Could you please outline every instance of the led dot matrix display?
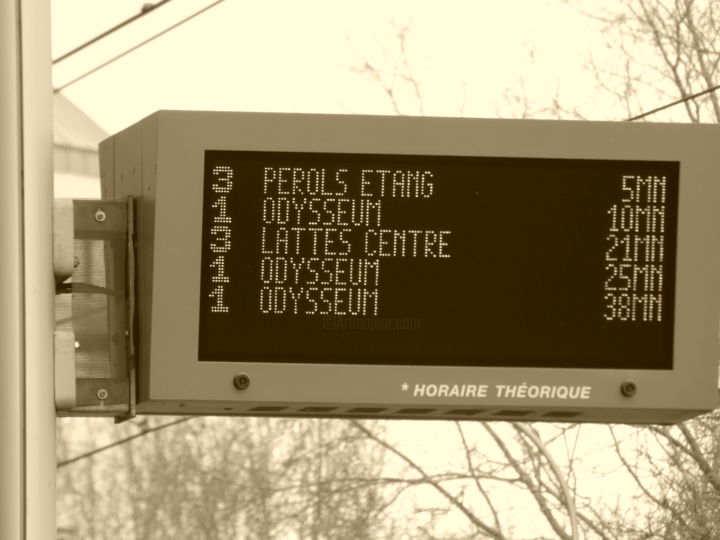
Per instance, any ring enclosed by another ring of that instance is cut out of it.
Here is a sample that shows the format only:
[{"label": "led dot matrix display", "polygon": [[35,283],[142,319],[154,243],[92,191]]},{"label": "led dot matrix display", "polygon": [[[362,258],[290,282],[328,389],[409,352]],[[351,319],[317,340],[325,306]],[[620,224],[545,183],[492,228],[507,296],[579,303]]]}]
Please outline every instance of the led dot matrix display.
[{"label": "led dot matrix display", "polygon": [[199,360],[231,362],[277,362],[646,369],[672,369],[676,234],[679,167],[678,162],[279,152],[219,151],[205,151]]}]

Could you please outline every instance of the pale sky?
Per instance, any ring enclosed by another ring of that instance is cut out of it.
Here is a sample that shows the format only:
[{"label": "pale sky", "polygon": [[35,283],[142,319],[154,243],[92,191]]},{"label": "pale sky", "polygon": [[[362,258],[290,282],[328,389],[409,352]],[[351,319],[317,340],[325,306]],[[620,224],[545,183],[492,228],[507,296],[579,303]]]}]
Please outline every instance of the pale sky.
[{"label": "pale sky", "polygon": [[[307,2],[226,0],[201,15],[62,91],[110,134],[159,109],[193,109],[380,114],[395,113],[379,82],[353,71],[368,61],[391,76],[399,61],[399,42],[394,36],[397,30],[409,25],[405,47],[410,74],[418,81],[426,115],[491,117],[516,115],[502,94],[520,92],[521,80],[533,101],[548,101],[556,92],[572,97],[591,94],[593,81],[581,69],[591,51],[601,53],[600,36],[592,27],[592,22],[567,3],[542,0],[513,0],[502,2],[479,0],[365,2],[313,0]],[[209,4],[213,0],[174,0],[109,37],[55,66],[53,74],[56,88]],[[54,58],[138,12],[143,2],[85,0],[63,1],[53,1],[53,54]],[[403,114],[420,114],[411,86],[398,79],[396,90]]]}]

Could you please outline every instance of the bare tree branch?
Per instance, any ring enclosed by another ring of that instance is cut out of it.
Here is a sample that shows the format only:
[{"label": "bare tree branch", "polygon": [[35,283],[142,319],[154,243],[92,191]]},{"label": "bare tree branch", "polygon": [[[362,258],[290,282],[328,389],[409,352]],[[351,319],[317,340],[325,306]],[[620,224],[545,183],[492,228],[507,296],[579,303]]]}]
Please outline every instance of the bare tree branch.
[{"label": "bare tree branch", "polygon": [[456,421],[455,424],[460,436],[464,448],[467,466],[475,484],[477,489],[482,495],[492,514],[495,528],[498,532],[502,533],[502,528],[497,510],[493,504],[491,498],[482,485],[479,477],[476,473],[475,467],[472,460],[470,448],[464,434],[461,423]]},{"label": "bare tree branch", "polygon": [[377,436],[358,421],[352,419],[351,424],[368,437],[398,457],[418,473],[424,482],[431,486],[440,493],[454,506],[479,530],[490,537],[499,540],[505,538],[503,534],[498,530],[487,524],[479,518],[455,496],[448,491],[438,482],[427,474],[417,463],[404,453],[392,445]]}]

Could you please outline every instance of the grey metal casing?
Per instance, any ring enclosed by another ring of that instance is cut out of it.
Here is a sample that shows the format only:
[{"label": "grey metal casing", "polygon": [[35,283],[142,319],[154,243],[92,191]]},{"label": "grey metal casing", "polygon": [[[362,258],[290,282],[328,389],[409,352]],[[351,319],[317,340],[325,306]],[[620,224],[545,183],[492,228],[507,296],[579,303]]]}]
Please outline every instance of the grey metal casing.
[{"label": "grey metal casing", "polygon": [[[710,125],[325,115],[223,112],[160,111],[104,141],[100,147],[103,198],[136,197],[138,337],[139,341],[138,412],[172,414],[247,414],[360,416],[419,418],[507,419],[642,423],[673,423],[718,407],[718,312],[720,296],[720,173],[720,126]],[[680,166],[673,370],[630,370],[342,365],[265,363],[197,362],[202,222],[204,150],[236,150],[318,152],[677,161]],[[524,386],[591,387],[587,399],[496,397],[497,385]],[[416,385],[449,386],[464,384],[489,385],[488,398],[412,395]],[[252,382],[245,391],[234,388],[233,376],[245,372]],[[637,393],[629,398],[619,391],[625,381],[635,382]]]}]

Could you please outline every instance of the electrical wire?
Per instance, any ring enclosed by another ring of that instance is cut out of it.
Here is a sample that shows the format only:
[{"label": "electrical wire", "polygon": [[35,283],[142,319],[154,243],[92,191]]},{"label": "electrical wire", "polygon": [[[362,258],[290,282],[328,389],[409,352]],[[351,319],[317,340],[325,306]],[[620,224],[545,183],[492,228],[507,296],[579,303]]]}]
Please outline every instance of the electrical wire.
[{"label": "electrical wire", "polygon": [[92,450],[74,457],[61,461],[57,462],[57,468],[60,468],[90,457],[118,446],[129,442],[133,440],[153,432],[156,432],[188,421],[195,417],[190,416],[188,417],[183,417],[179,419],[143,430],[131,436],[117,440],[104,446],[96,448]]},{"label": "electrical wire", "polygon": [[712,93],[720,89],[720,84],[708,88],[704,90],[669,103],[640,114],[625,119],[625,121],[633,121],[644,118],[651,115],[666,109],[699,97],[703,95]]},{"label": "electrical wire", "polygon": [[149,43],[173,30],[195,18],[207,11],[223,2],[225,0],[217,0],[210,4],[192,14],[132,47],[106,61],[92,69],[56,88],[52,92],[56,94],[62,91],[66,88],[78,82],[131,53]]},{"label": "electrical wire", "polygon": [[125,20],[113,27],[69,51],[57,58],[52,60],[52,64],[54,65],[70,57],[91,45],[126,26],[127,25],[145,16],[165,4],[172,0],[162,0],[155,4],[145,4],[138,14]]},{"label": "electrical wire", "polygon": [[[81,80],[129,54],[200,15],[223,2],[225,0],[216,0],[216,1],[143,41],[77,77],[54,89],[53,93],[58,93]],[[126,20],[68,52],[53,61],[53,66],[87,47],[171,1],[172,0],[160,0],[157,4],[144,6],[140,13]],[[661,111],[716,91],[720,89],[720,84],[698,92],[634,116],[628,117],[623,121],[634,121],[644,118]]]}]

